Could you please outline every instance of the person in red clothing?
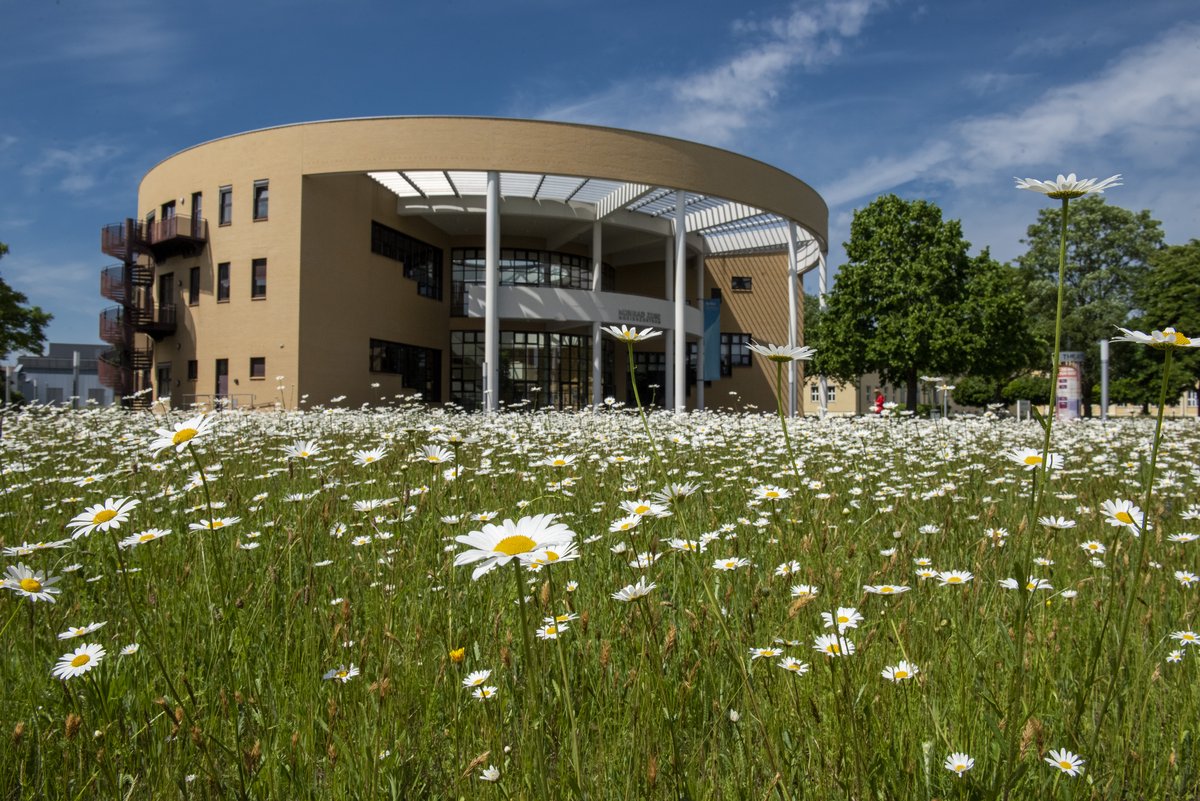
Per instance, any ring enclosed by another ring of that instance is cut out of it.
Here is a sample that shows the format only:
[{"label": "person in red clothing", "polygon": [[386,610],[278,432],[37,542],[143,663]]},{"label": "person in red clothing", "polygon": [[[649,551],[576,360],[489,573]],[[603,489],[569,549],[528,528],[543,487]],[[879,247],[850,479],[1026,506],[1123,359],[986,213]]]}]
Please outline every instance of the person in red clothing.
[{"label": "person in red clothing", "polygon": [[885,399],[883,393],[877,389],[876,392],[876,396],[874,402],[874,413],[878,415],[883,414]]}]

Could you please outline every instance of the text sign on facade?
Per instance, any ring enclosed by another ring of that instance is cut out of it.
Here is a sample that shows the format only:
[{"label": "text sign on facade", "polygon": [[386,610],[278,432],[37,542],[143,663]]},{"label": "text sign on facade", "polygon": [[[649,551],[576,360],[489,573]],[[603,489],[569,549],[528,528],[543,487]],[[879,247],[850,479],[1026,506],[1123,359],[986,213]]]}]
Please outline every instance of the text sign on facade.
[{"label": "text sign on facade", "polygon": [[660,313],[640,310],[624,309],[618,309],[618,321],[622,323],[635,323],[661,325],[662,317]]}]

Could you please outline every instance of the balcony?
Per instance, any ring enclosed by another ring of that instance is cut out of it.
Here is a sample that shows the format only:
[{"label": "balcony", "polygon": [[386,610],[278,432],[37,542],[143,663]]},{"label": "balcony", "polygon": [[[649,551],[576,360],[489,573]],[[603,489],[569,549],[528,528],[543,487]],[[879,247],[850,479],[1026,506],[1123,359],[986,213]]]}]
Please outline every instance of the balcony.
[{"label": "balcony", "polygon": [[160,341],[165,337],[173,335],[176,330],[176,306],[166,304],[148,308],[134,308],[130,310],[135,331],[149,335],[156,341]]},{"label": "balcony", "polygon": [[131,346],[133,337],[132,320],[123,306],[114,306],[103,310],[100,315],[99,326],[99,335],[100,339],[119,348],[127,348]]},{"label": "balcony", "polygon": [[144,224],[147,244],[155,261],[161,261],[178,256],[193,256],[199,254],[206,246],[208,234],[206,219],[180,215],[176,215]]},{"label": "balcony", "polygon": [[130,218],[120,223],[107,224],[101,228],[101,251],[126,263],[134,262],[139,254],[149,253],[157,262],[177,256],[193,256],[199,254],[207,244],[208,230],[207,221],[202,218],[183,215],[178,215],[146,222]]}]

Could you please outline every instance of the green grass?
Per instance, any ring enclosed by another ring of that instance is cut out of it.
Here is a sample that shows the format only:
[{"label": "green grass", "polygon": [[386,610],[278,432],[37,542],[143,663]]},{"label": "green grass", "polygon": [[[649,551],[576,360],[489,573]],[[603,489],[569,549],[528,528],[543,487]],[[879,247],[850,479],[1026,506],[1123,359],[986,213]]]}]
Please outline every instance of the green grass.
[{"label": "green grass", "polygon": [[[1041,510],[1077,521],[1071,530],[1053,531],[1028,521],[1031,476],[1003,455],[1009,448],[1041,446],[1037,425],[978,419],[936,424],[900,419],[793,423],[790,433],[801,469],[789,472],[779,420],[771,415],[652,415],[648,423],[662,453],[662,475],[635,412],[470,415],[397,406],[386,410],[217,415],[214,432],[195,443],[219,515],[242,519],[216,532],[188,530],[209,513],[188,452],[151,455],[148,444],[165,419],[106,411],[33,410],[4,419],[0,539],[5,547],[68,538],[67,546],[4,558],[63,578],[53,605],[3,592],[0,796],[7,798],[398,798],[790,799],[1194,798],[1200,795],[1200,646],[1180,645],[1170,634],[1196,628],[1196,588],[1180,584],[1174,571],[1200,572],[1200,543],[1167,540],[1200,524],[1183,516],[1198,498],[1200,434],[1193,419],[1166,426],[1142,581],[1129,587],[1135,538],[1104,523],[1103,500],[1141,500],[1153,426],[1141,421],[1058,427],[1053,448],[1066,459]],[[483,526],[464,517],[489,510],[503,519],[553,512],[575,532],[582,557],[535,573],[509,564],[471,581],[472,566],[455,567],[456,537]],[[610,534],[621,501],[649,498],[668,481],[695,483],[699,491],[670,504],[672,515]],[[64,524],[109,497],[141,501],[121,527],[70,540]],[[857,653],[832,659],[812,649],[825,611],[855,606],[865,619],[846,633]],[[451,431],[471,440],[453,448],[463,474],[454,481],[412,455]],[[58,658],[84,643],[102,644],[108,654],[92,671],[63,681],[50,675]],[[938,570],[970,570],[975,579],[957,588],[915,576],[919,556]],[[1129,592],[1135,592],[1131,643],[1122,659],[1115,653],[1119,617]],[[779,657],[750,660],[750,648],[773,647],[812,666],[803,676],[778,668]],[[117,540],[154,526],[173,533],[118,554],[131,573],[119,573]],[[1051,749],[1070,749],[1087,761],[1074,779],[1043,761]],[[496,696],[480,702],[461,683],[468,672],[487,668]],[[557,641],[532,636],[544,616],[577,613]],[[624,604],[609,596],[642,576],[658,585],[647,597]],[[920,668],[915,679],[892,684],[880,672],[904,658]],[[280,449],[302,438],[316,441],[320,454],[289,461]],[[941,764],[955,750],[971,755],[976,764],[959,779]],[[999,580],[1047,578],[1052,591],[1006,590]],[[673,552],[664,540],[707,536],[704,553]],[[768,483],[791,491],[788,500],[755,502],[754,489]],[[103,629],[60,643],[57,632],[104,620]],[[362,673],[346,682],[322,680],[327,671],[353,663]],[[382,461],[357,467],[352,452],[383,445]],[[1106,544],[1102,568],[1079,545],[1088,539]],[[912,587],[892,597],[865,593],[864,584]],[[816,599],[793,599],[791,586],[818,585]],[[536,464],[558,453],[578,457],[564,468]],[[662,555],[645,570],[628,564],[640,552]],[[713,561],[746,558],[752,565],[720,572]],[[355,511],[354,501],[397,499],[369,512]],[[800,572],[778,577],[776,567],[793,559]],[[516,581],[527,594],[523,629]],[[1008,530],[1003,548],[986,531]],[[499,782],[479,778],[494,764]]]}]

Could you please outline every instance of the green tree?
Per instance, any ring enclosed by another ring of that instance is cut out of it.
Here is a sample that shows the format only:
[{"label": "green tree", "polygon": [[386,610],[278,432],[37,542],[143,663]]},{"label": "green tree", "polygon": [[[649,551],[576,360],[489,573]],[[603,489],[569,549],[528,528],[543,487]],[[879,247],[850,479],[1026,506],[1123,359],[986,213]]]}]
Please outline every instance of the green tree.
[{"label": "green tree", "polygon": [[[1134,291],[1150,270],[1150,260],[1163,244],[1161,225],[1148,211],[1134,212],[1107,204],[1102,196],[1092,195],[1073,201],[1067,234],[1067,263],[1064,288],[1063,349],[1084,352],[1081,381],[1085,415],[1090,415],[1090,404],[1099,400],[1092,395],[1099,376],[1098,340],[1112,338],[1118,325],[1127,325],[1136,304]],[[1027,229],[1027,252],[1017,259],[1027,285],[1027,311],[1036,336],[1043,342],[1043,353],[1049,353],[1054,334],[1060,228],[1060,211],[1054,207],[1040,210],[1037,221]],[[1127,367],[1122,363],[1120,372],[1114,370],[1114,377],[1121,377]]]},{"label": "green tree", "polygon": [[[43,311],[39,306],[27,306],[28,300],[24,294],[13,289],[0,277],[0,358],[4,358],[14,351],[27,351],[33,353],[41,353],[45,343],[44,329],[52,319],[52,315]],[[0,260],[10,250],[5,243],[0,242]]]},{"label": "green tree", "polygon": [[987,404],[1000,401],[1000,384],[993,379],[977,376],[968,375],[956,380],[953,396],[954,402],[962,406],[984,408]]},{"label": "green tree", "polygon": [[1003,386],[1001,393],[1001,399],[1008,404],[1013,404],[1020,400],[1028,400],[1037,405],[1049,404],[1051,391],[1050,380],[1047,376],[1023,375],[1013,379]]},{"label": "green tree", "polygon": [[[1139,329],[1145,332],[1170,326],[1194,339],[1200,338],[1200,240],[1192,239],[1188,244],[1166,247],[1153,253],[1150,259],[1150,269],[1135,288],[1134,299],[1140,314],[1137,321]],[[1161,379],[1161,354],[1146,348],[1134,348],[1141,368],[1130,372],[1130,377],[1144,389],[1148,403],[1157,402],[1158,383]],[[1182,349],[1175,352],[1172,375],[1177,379],[1177,386],[1172,388],[1172,392],[1196,387],[1200,380],[1200,349]],[[1119,343],[1113,346],[1113,352],[1122,347]]]},{"label": "green tree", "polygon": [[828,308],[819,316],[814,338],[818,348],[814,369],[844,381],[853,381],[866,372],[878,372],[886,383],[906,386],[908,408],[916,408],[921,374],[963,375],[969,373],[996,380],[1024,367],[1035,342],[1027,330],[1020,284],[1012,268],[996,263],[986,251],[971,259],[958,220],[943,220],[941,209],[925,201],[906,201],[892,194],[878,198],[855,214],[846,248],[847,259],[828,298]]}]

